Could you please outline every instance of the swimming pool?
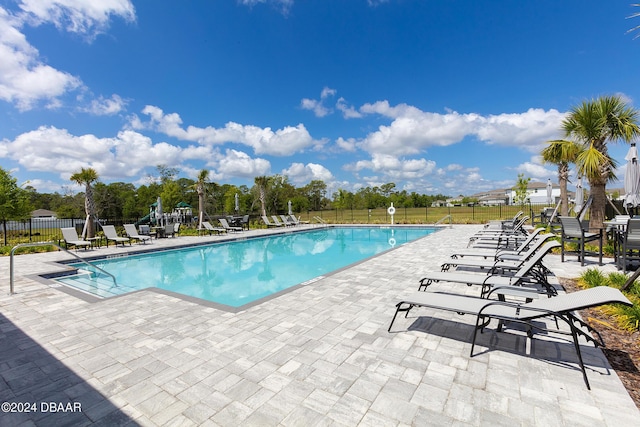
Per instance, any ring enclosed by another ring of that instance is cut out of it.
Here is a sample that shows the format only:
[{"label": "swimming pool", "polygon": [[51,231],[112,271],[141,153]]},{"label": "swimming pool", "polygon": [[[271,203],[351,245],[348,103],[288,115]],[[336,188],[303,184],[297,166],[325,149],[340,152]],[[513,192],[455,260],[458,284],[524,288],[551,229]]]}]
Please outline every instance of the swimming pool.
[{"label": "swimming pool", "polygon": [[119,295],[143,289],[155,288],[235,308],[250,304],[300,284],[308,284],[330,273],[398,246],[435,232],[438,228],[416,227],[325,227],[308,231],[296,232],[155,252],[91,261],[94,265],[114,275],[118,286],[103,274],[90,274],[82,264],[69,264],[79,269],[81,274],[57,279],[60,283],[103,297]]}]

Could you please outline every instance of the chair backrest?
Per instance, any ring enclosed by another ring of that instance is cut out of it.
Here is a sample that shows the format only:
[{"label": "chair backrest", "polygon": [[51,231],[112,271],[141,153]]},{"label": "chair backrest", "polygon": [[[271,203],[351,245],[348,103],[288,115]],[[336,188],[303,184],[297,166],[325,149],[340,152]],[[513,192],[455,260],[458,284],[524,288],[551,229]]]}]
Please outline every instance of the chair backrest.
[{"label": "chair backrest", "polygon": [[290,216],[291,220],[294,224],[298,224],[299,222],[298,218],[296,217],[292,214]]},{"label": "chair backrest", "polygon": [[524,262],[520,268],[515,274],[516,277],[522,277],[527,276],[530,271],[539,263],[546,254],[550,252],[553,248],[561,246],[561,243],[556,241],[552,241],[546,243],[537,251],[525,262]]},{"label": "chair backrest", "polygon": [[139,228],[140,235],[141,234],[147,235],[150,234],[150,226],[148,225],[140,225]]},{"label": "chair backrest", "polygon": [[267,216],[261,216],[261,217],[263,221],[266,225],[272,225],[270,221]]},{"label": "chair backrest", "polygon": [[175,224],[174,222],[174,227],[173,229],[174,233],[178,234],[180,229],[181,223],[177,222]]},{"label": "chair backrest", "polygon": [[73,241],[77,241],[81,240],[77,234],[77,233],[76,229],[72,227],[67,227],[69,228],[61,228],[61,230],[64,240],[69,242]]},{"label": "chair backrest", "polygon": [[134,236],[138,234],[134,224],[124,224],[124,229],[128,236]]},{"label": "chair backrest", "polygon": [[247,224],[249,221],[249,217],[251,216],[247,215],[244,215],[242,219],[242,223],[245,224]]},{"label": "chair backrest", "polygon": [[118,237],[114,226],[112,225],[104,225],[103,224],[102,229],[104,233],[107,238],[114,238]]},{"label": "chair backrest", "polygon": [[174,234],[174,224],[168,223],[165,226],[165,235],[170,235]]},{"label": "chair backrest", "polygon": [[202,224],[203,225],[205,229],[210,230],[214,230],[213,226],[207,221],[203,221]]},{"label": "chair backrest", "polygon": [[547,233],[549,234],[544,234],[539,237],[539,239],[532,243],[526,251],[522,252],[521,253],[522,259],[526,260],[527,259],[531,256],[549,239],[556,236],[552,235],[554,234]]},{"label": "chair backrest", "polygon": [[282,225],[278,219],[275,215],[272,215],[272,217],[274,224],[278,225]]},{"label": "chair backrest", "polygon": [[219,221],[222,226],[226,229],[230,228],[230,227],[226,219],[224,218],[219,218]]},{"label": "chair backrest", "polygon": [[524,241],[516,249],[517,252],[521,252],[525,250],[538,235],[538,234],[542,232],[544,230],[541,228],[537,228],[532,231]]},{"label": "chair backrest", "polygon": [[580,221],[578,218],[561,216],[557,218],[559,218],[562,228],[562,232],[565,236],[572,237],[582,237],[584,232]]},{"label": "chair backrest", "polygon": [[280,215],[281,220],[282,218],[283,223],[288,224],[292,224],[288,217],[284,215]]}]

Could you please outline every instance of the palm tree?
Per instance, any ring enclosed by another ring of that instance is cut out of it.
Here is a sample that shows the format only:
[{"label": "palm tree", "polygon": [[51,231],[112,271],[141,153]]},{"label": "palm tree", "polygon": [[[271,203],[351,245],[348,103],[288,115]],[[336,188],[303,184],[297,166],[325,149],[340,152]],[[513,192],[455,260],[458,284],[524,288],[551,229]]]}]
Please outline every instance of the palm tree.
[{"label": "palm tree", "polygon": [[573,107],[561,124],[566,138],[576,141],[581,147],[581,151],[575,160],[579,174],[587,178],[591,189],[592,203],[590,211],[590,227],[594,231],[602,227],[605,218],[606,196],[606,183],[615,179],[614,170],[616,163],[608,154],[607,143],[622,140],[628,143],[640,135],[640,128],[638,124],[638,111],[629,105],[620,96],[605,96],[589,101],[583,101],[581,105]]},{"label": "palm tree", "polygon": [[209,171],[204,169],[199,172],[195,186],[196,191],[198,195],[198,203],[199,223],[198,228],[202,228],[202,222],[204,221],[205,207],[205,193],[207,181],[208,181]]},{"label": "palm tree", "polygon": [[[640,31],[640,25],[633,27],[626,32],[628,33],[636,31]],[[640,12],[637,12],[627,17],[629,20],[629,18],[633,18],[640,17]],[[640,4],[632,4],[632,6],[639,7],[640,7]],[[634,37],[634,39],[640,37],[640,33]]]},{"label": "palm tree", "polygon": [[85,184],[85,212],[87,216],[87,229],[86,227],[87,237],[91,238],[95,236],[95,227],[94,220],[97,216],[95,204],[93,196],[93,189],[91,185],[94,182],[98,180],[98,173],[92,168],[81,168],[80,172],[77,172],[70,176],[70,180],[80,185]]},{"label": "palm tree", "polygon": [[266,202],[266,189],[270,179],[266,176],[260,176],[255,178],[255,184],[258,188],[259,194],[259,199],[261,203],[261,215],[266,216],[266,207],[265,209]]},{"label": "palm tree", "polygon": [[580,146],[573,141],[561,140],[552,140],[547,142],[548,145],[541,152],[544,163],[552,163],[558,165],[558,180],[561,192],[561,216],[567,216],[569,212],[568,205],[568,199],[567,184],[569,180],[569,164],[575,162],[580,151]]}]

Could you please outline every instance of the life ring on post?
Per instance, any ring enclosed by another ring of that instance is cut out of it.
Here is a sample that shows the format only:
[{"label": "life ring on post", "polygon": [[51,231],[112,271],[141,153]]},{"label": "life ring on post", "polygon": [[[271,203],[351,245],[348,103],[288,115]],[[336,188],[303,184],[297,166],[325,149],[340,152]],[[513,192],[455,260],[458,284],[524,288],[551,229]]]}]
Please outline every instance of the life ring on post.
[{"label": "life ring on post", "polygon": [[396,211],[395,207],[392,204],[387,210],[389,215],[394,215]]}]

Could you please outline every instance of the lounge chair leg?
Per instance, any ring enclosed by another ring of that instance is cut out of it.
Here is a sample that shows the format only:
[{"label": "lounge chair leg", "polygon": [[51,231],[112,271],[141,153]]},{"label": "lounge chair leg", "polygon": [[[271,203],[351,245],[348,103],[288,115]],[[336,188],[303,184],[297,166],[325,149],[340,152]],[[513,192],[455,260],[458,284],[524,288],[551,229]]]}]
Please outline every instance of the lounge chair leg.
[{"label": "lounge chair leg", "polygon": [[573,322],[568,321],[570,326],[576,352],[578,357],[578,361],[583,374],[583,378],[588,390],[591,390],[586,371],[582,357],[580,348],[578,340],[578,335],[576,331],[576,327],[571,323]]},{"label": "lounge chair leg", "polygon": [[400,311],[404,311],[405,313],[405,318],[407,317],[409,312],[413,307],[413,306],[409,304],[407,308],[401,308],[401,307],[403,303],[401,302],[396,305],[397,309],[388,328],[389,333],[395,320],[397,316],[397,315]]}]

